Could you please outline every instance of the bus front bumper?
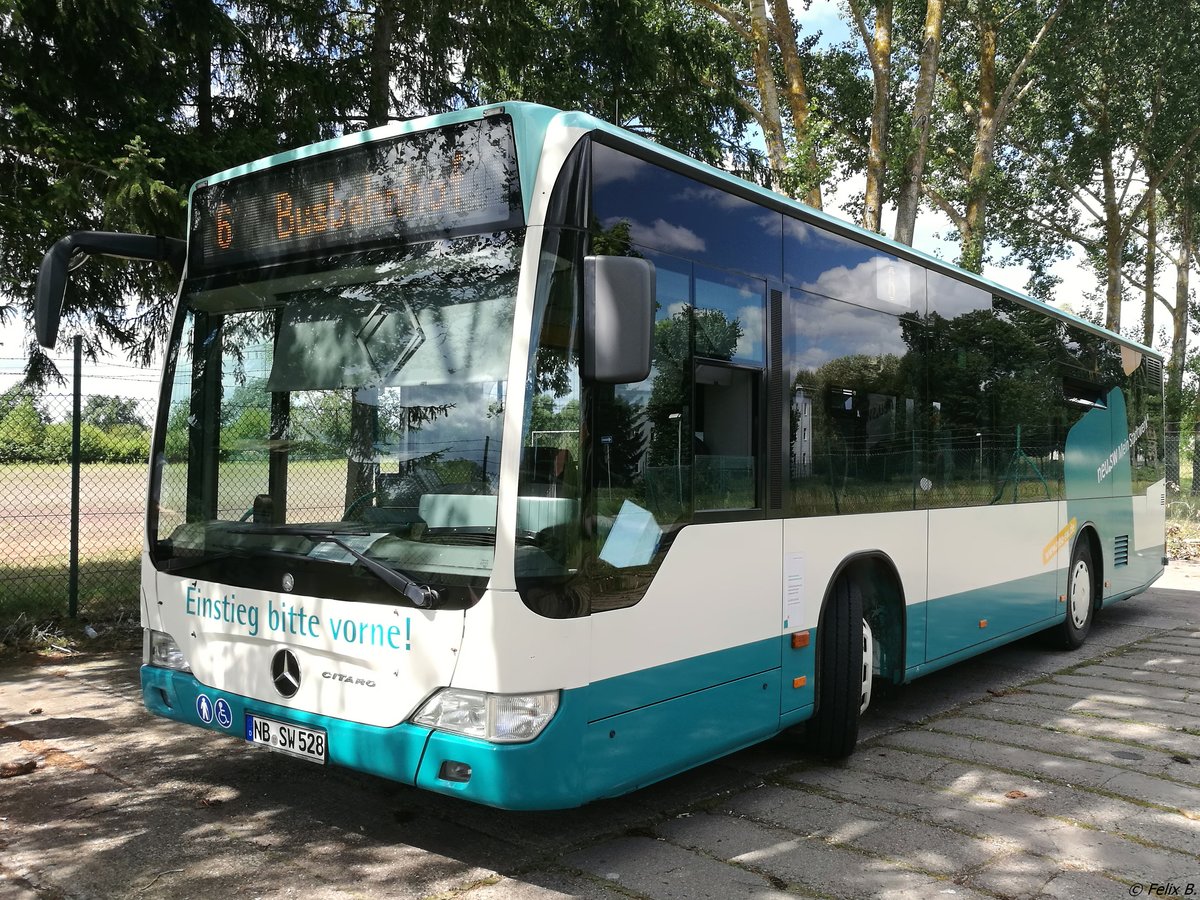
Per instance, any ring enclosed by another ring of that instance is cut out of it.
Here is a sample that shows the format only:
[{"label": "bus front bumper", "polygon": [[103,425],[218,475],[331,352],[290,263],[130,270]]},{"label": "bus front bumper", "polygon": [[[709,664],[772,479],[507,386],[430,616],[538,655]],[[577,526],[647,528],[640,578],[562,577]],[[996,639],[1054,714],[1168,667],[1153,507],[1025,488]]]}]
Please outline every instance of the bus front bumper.
[{"label": "bus front bumper", "polygon": [[[378,727],[297,710],[204,686],[190,673],[144,665],[140,670],[144,705],[152,714],[246,740],[246,716],[253,715],[323,731],[327,738],[327,763],[497,808],[525,810],[567,808],[586,803],[577,740],[570,740],[583,723],[566,721],[576,719],[577,704],[568,702],[572,692],[564,692],[563,704],[555,718],[536,740],[520,744],[496,744],[435,730],[405,722],[391,727]],[[229,709],[223,724],[211,711]]]}]

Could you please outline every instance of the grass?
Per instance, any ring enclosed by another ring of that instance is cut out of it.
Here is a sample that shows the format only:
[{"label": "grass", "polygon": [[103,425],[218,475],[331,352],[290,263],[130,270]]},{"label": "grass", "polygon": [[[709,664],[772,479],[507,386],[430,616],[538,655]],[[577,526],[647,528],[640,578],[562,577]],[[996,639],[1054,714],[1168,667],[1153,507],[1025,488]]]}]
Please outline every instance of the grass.
[{"label": "grass", "polygon": [[[66,559],[22,567],[5,566],[0,575],[0,624],[12,622],[23,616],[31,620],[45,621],[66,617],[68,612],[69,565]],[[140,561],[136,553],[131,556],[122,554],[81,559],[79,577],[79,616],[91,621],[107,621],[136,611],[138,587],[140,582]]]}]

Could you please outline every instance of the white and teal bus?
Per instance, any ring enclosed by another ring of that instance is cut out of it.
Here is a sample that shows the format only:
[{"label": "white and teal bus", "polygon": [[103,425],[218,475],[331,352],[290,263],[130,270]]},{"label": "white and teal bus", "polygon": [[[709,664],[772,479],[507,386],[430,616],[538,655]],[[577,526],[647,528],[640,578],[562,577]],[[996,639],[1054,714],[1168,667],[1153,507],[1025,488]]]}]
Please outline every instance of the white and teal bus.
[{"label": "white and teal bus", "polygon": [[169,261],[182,271],[153,444],[142,574],[143,697],[150,712],[298,756],[501,808],[560,809],[634,790],[806,722],[814,752],[831,758],[851,753],[873,684],[899,684],[1037,631],[1077,648],[1101,608],[1144,590],[1164,569],[1162,359],[1153,350],[579,113],[508,103],[409,121],[284,153],[209,177],[191,191],[188,241],[86,232],[64,238],[47,254],[38,290],[38,339],[53,345],[69,266],[87,253]]}]

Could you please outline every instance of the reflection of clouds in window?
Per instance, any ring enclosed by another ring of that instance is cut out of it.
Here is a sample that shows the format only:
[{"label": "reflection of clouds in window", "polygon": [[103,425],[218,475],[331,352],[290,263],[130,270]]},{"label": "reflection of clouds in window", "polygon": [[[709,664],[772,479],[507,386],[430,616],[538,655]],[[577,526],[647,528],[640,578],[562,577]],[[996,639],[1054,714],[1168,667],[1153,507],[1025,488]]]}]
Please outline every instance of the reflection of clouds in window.
[{"label": "reflection of clouds in window", "polygon": [[648,226],[641,222],[623,217],[614,217],[604,220],[604,227],[609,228],[626,221],[630,227],[630,237],[634,242],[664,251],[679,252],[704,252],[706,248],[705,241],[693,231],[683,226],[673,225],[661,218],[656,219],[653,224]]},{"label": "reflection of clouds in window", "polygon": [[797,356],[793,356],[792,367],[798,372],[815,371],[837,357],[829,348],[817,345],[813,345],[806,348]]},{"label": "reflection of clouds in window", "polygon": [[754,222],[763,232],[773,228],[777,237],[778,234],[779,224],[782,217],[779,213],[775,213],[767,210],[763,210],[753,217]]},{"label": "reflection of clouds in window", "polygon": [[[500,418],[492,414],[493,408],[502,396],[502,384],[493,383],[468,386],[449,386],[409,387],[398,390],[385,388],[386,403],[407,408],[452,405],[445,416],[439,416],[419,426],[404,429],[398,437],[398,443],[376,448],[384,453],[383,461],[386,465],[388,453],[403,448],[408,455],[443,452],[446,459],[463,458],[481,460],[486,440],[490,437],[493,451],[498,450]],[[499,454],[489,459],[489,469],[495,469],[499,461]]]},{"label": "reflection of clouds in window", "polygon": [[[735,210],[744,211],[754,208],[755,204],[739,196],[705,185],[693,184],[674,194],[671,199],[689,203],[700,203],[719,209],[729,211]],[[768,217],[767,224],[774,225],[777,219],[777,213],[775,217]]]},{"label": "reflection of clouds in window", "polygon": [[807,243],[825,236],[825,233],[799,220],[785,216],[783,222],[785,236],[790,237],[802,243]]},{"label": "reflection of clouds in window", "polygon": [[800,370],[813,370],[836,358],[855,355],[868,356],[905,355],[908,351],[901,333],[898,320],[890,315],[875,313],[832,301],[797,304],[793,310],[794,323],[792,332],[799,336],[792,355],[794,367]]},{"label": "reflection of clouds in window", "polygon": [[839,266],[823,271],[817,281],[802,284],[804,290],[861,305],[876,305],[882,300],[906,307],[911,306],[910,287],[905,277],[907,273],[906,269],[893,270],[885,257],[874,257],[851,268]]},{"label": "reflection of clouds in window", "polygon": [[659,258],[655,258],[657,281],[656,289],[658,308],[657,318],[671,317],[684,309],[690,302],[690,274],[672,271],[664,266]]},{"label": "reflection of clouds in window", "polygon": [[697,311],[711,310],[720,314],[726,322],[736,325],[741,332],[735,348],[731,348],[736,359],[745,362],[763,362],[763,344],[765,312],[765,291],[763,282],[714,272],[708,277],[697,277],[695,285]]},{"label": "reflection of clouds in window", "polygon": [[592,177],[594,186],[605,186],[620,182],[634,181],[650,170],[650,165],[636,158],[598,145],[595,156],[601,157],[603,161],[593,166]]},{"label": "reflection of clouds in window", "polygon": [[737,315],[741,325],[742,333],[735,352],[738,357],[753,359],[763,359],[764,323],[764,316],[760,305],[740,307]]},{"label": "reflection of clouds in window", "polygon": [[681,301],[670,304],[666,308],[668,318],[672,318],[678,315],[685,313],[689,306],[689,304],[685,301]]}]

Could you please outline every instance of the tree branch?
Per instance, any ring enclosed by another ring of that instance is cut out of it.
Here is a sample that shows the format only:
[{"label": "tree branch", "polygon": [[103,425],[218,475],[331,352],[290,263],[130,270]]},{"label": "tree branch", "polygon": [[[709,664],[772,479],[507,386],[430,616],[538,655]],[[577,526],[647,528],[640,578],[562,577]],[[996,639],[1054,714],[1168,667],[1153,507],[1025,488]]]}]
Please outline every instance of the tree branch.
[{"label": "tree branch", "polygon": [[950,218],[955,227],[961,232],[965,230],[968,224],[965,216],[959,213],[952,205],[938,190],[924,181],[921,186],[922,194],[928,198],[944,213]]},{"label": "tree branch", "polygon": [[877,69],[878,65],[871,35],[867,29],[864,15],[860,0],[846,0],[852,15],[853,22],[866,49],[868,57],[873,69]]},{"label": "tree branch", "polygon": [[747,20],[739,13],[712,0],[691,0],[692,3],[705,9],[721,18],[746,42],[751,44],[754,40]]},{"label": "tree branch", "polygon": [[1069,0],[1058,0],[1057,4],[1027,49],[1023,57],[1012,74],[997,106],[997,111],[996,115],[998,124],[1002,125],[1009,114],[1017,87],[1043,40]]}]

